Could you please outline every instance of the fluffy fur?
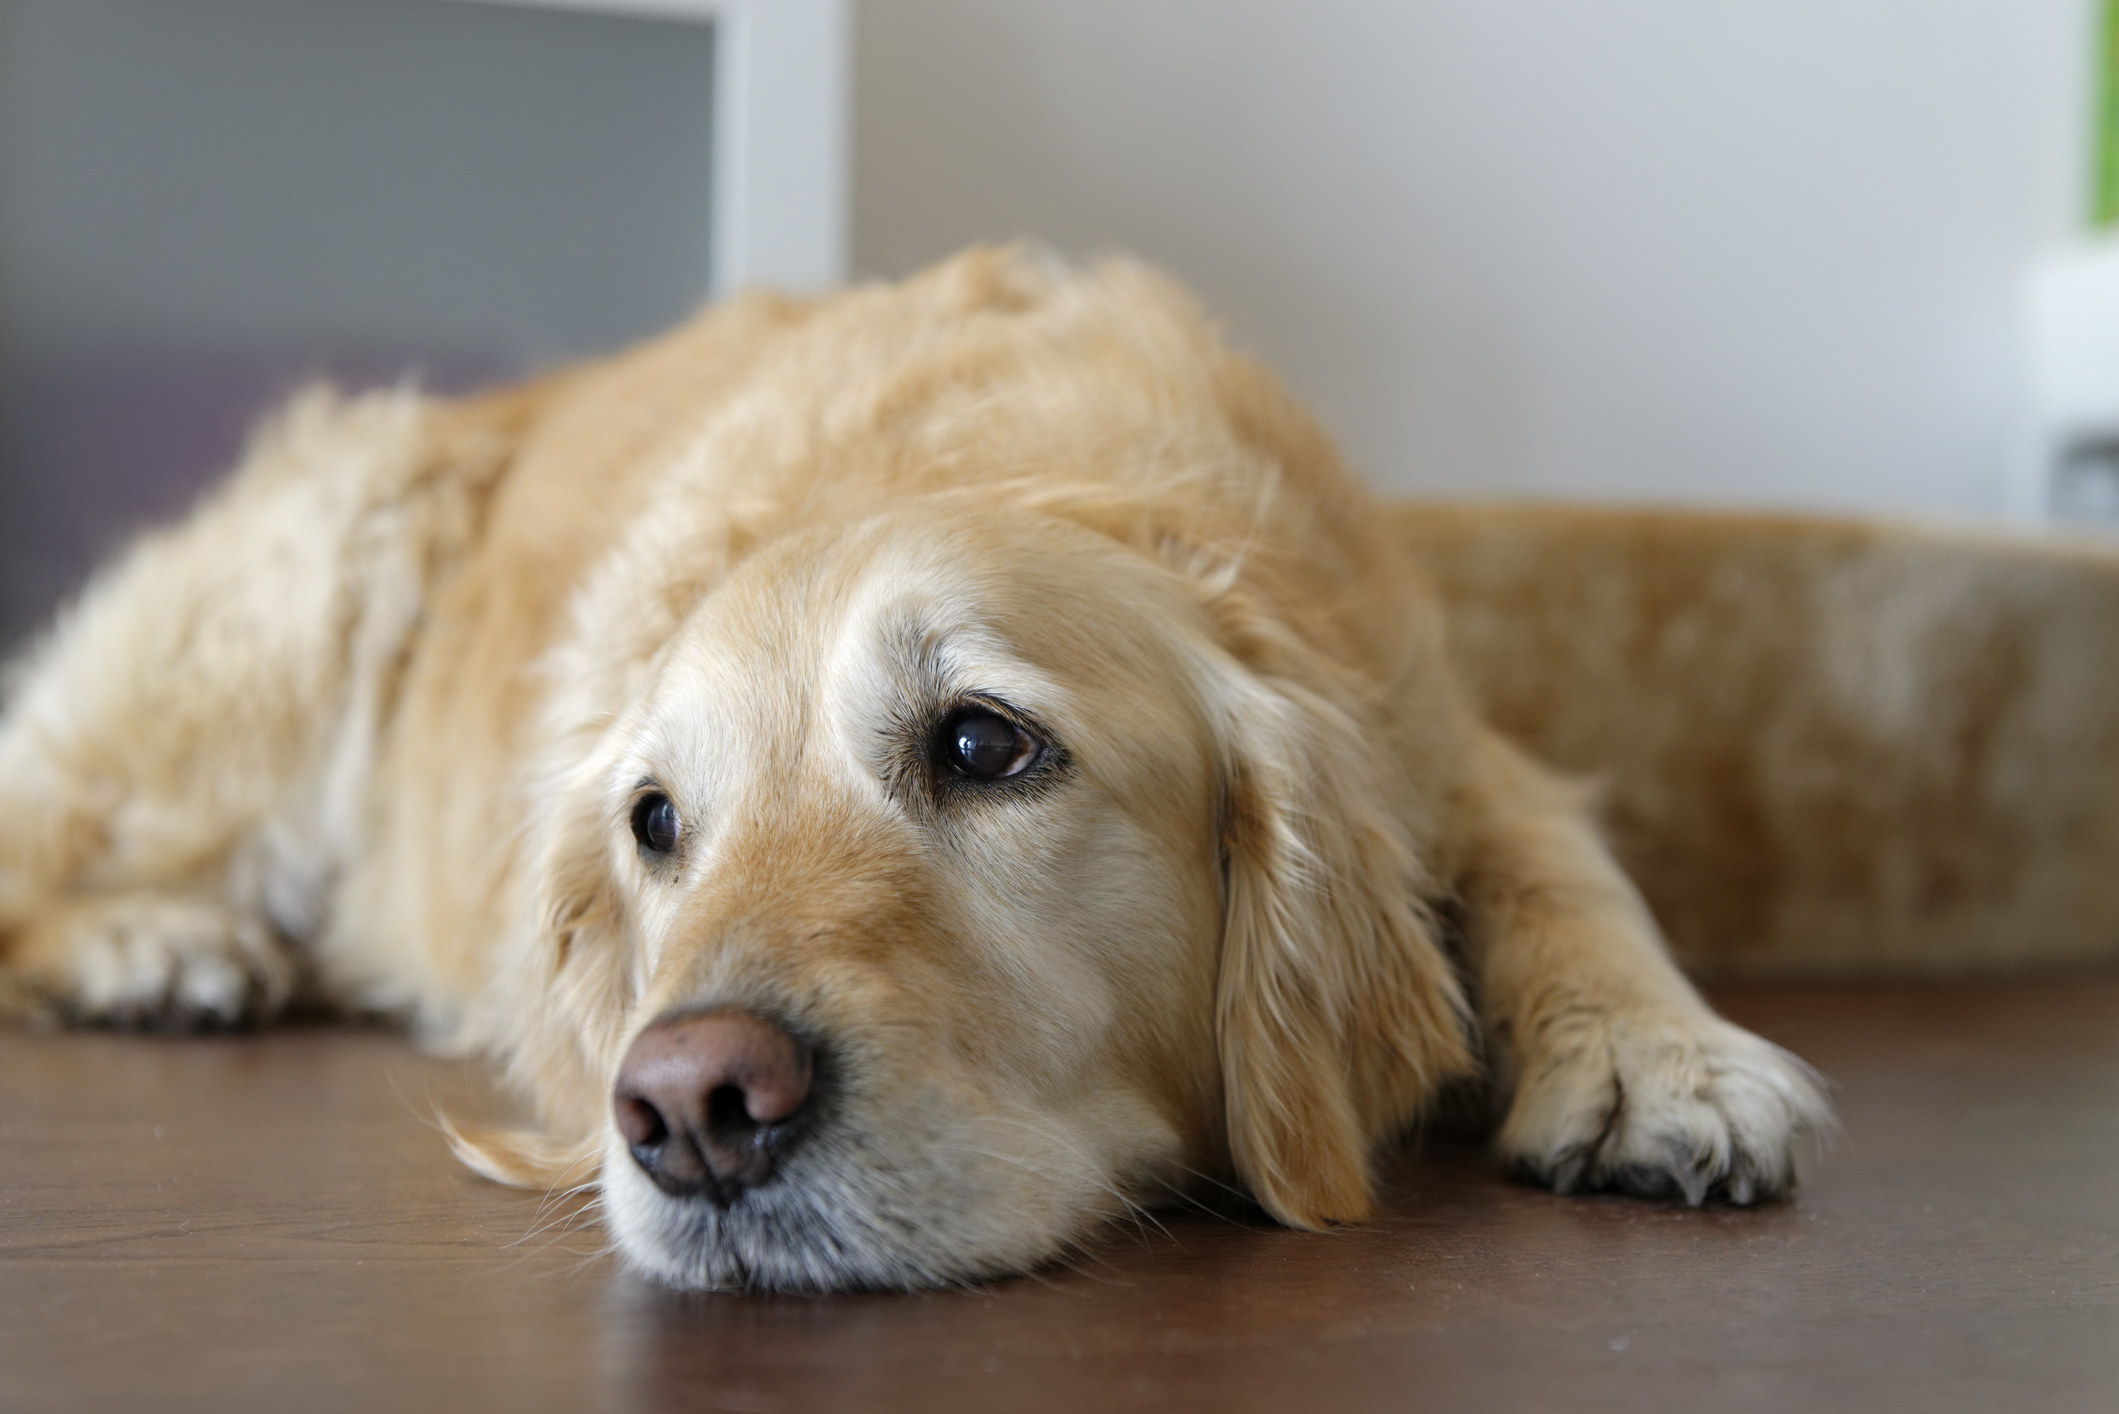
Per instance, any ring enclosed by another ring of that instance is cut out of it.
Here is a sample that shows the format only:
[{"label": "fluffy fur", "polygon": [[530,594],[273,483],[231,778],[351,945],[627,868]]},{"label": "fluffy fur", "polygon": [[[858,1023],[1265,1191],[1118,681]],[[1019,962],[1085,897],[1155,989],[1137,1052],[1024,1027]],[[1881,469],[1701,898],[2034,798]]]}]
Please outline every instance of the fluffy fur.
[{"label": "fluffy fur", "polygon": [[1400,535],[1448,606],[1452,658],[1487,718],[1550,762],[1601,778],[1600,816],[1689,973],[1728,977],[1930,976],[2107,964],[2119,956],[2119,596],[2119,548],[2110,541],[1753,514],[1523,506],[1432,505],[1397,508]]},{"label": "fluffy fur", "polygon": [[[1824,1109],[1800,1063],[1714,1017],[1668,959],[1646,907],[1590,827],[1579,795],[1480,721],[1450,670],[1441,615],[1395,525],[1273,380],[1224,348],[1180,290],[1126,262],[1075,273],[1021,252],[976,250],[908,282],[805,303],[751,295],[639,350],[482,401],[312,395],[287,410],[224,489],[104,573],[25,664],[0,733],[0,951],[12,1000],[86,1019],[257,1019],[303,990],[334,1005],[406,1014],[428,1033],[499,1057],[536,1111],[523,1133],[456,1133],[466,1161],[503,1180],[534,1183],[600,1159],[605,1216],[626,1258],[673,1285],[800,1289],[945,1283],[1034,1267],[1120,1211],[1208,1180],[1239,1180],[1281,1222],[1318,1229],[1371,1211],[1371,1157],[1454,1082],[1485,1076],[1505,1102],[1499,1144],[1521,1170],[1553,1185],[1748,1202],[1787,1186],[1792,1142]],[[737,1006],[775,1017],[817,1047],[815,1116],[774,1179],[726,1209],[664,1196],[632,1164],[608,1117],[612,1075],[630,1037],[657,1015]],[[962,702],[1001,703],[1049,744],[1031,779],[972,788],[933,769],[936,724]],[[649,785],[677,802],[685,844],[666,861],[635,848],[627,813]]]}]

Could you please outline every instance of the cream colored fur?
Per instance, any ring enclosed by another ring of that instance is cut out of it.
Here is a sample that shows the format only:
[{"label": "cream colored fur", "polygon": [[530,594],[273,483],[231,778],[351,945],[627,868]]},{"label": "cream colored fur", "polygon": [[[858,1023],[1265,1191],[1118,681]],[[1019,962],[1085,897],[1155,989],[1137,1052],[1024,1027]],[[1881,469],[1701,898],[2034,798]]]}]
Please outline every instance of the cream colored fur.
[{"label": "cream colored fur", "polygon": [[1718,976],[1928,976],[2106,964],[2119,957],[2119,584],[2119,547],[2111,542],[1791,516],[1539,506],[1426,505],[1396,508],[1400,536],[1449,606],[1452,660],[1487,718],[1550,762],[1599,780],[1599,817],[1688,970]]},{"label": "cream colored fur", "polygon": [[[975,250],[909,282],[803,303],[748,296],[647,347],[484,401],[309,397],[286,412],[223,491],[104,573],[24,666],[0,735],[0,952],[13,1001],[89,1020],[268,1016],[300,986],[334,1005],[384,1010],[501,1060],[535,1109],[522,1133],[457,1133],[466,1161],[514,1183],[601,1166],[605,1217],[629,1261],[675,1285],[802,1289],[951,1282],[1034,1267],[1128,1207],[1233,1177],[1284,1223],[1321,1228],[1371,1211],[1371,1159],[1453,1082],[1492,1077],[1507,1157],[1549,1184],[1751,1202],[1789,1184],[1791,1144],[1824,1110],[1802,1065],[1714,1016],[1673,966],[1639,897],[1595,835],[1579,795],[1479,721],[1452,674],[1441,614],[1392,523],[1273,380],[1223,348],[1181,291],[1126,262],[1075,273],[1016,251]],[[633,1167],[607,1113],[614,1069],[632,1035],[660,1014],[740,1006],[778,1018],[818,1049],[818,1120],[775,1177],[724,1211],[664,1196]],[[952,786],[933,773],[935,724],[964,701],[1003,701],[1049,743],[1037,776],[1011,788]],[[677,802],[686,844],[670,861],[644,859],[626,822],[647,787]]]}]

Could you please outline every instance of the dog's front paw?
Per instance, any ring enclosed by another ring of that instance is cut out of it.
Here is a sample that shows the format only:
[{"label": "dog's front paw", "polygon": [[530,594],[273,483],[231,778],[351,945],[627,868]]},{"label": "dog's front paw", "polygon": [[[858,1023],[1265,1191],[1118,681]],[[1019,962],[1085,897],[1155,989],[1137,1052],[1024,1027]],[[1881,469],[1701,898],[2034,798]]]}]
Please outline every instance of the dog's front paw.
[{"label": "dog's front paw", "polygon": [[1617,1190],[1645,1197],[1682,1199],[1696,1207],[1711,1198],[1744,1205],[1780,1194],[1793,1182],[1793,1147],[1799,1135],[1828,1128],[1831,1115],[1814,1072],[1788,1052],[1712,1016],[1619,1016],[1585,1025],[1528,1059],[1500,1136],[1502,1151],[1518,1172],[1563,1194],[1581,1190]]},{"label": "dog's front paw", "polygon": [[174,1029],[225,1027],[263,1020],[281,1010],[293,992],[297,972],[286,948],[260,923],[207,901],[141,893],[69,903],[39,918],[16,943],[8,960],[6,986],[0,988],[9,1010],[50,1013],[69,1021]]}]

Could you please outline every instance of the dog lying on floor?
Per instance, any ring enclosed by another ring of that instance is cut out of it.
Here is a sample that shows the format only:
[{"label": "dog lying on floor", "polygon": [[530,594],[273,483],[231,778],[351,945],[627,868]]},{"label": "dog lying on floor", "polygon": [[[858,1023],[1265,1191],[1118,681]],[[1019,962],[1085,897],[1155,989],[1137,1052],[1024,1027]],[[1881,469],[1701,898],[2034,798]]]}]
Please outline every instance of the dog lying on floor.
[{"label": "dog lying on floor", "polygon": [[1073,272],[1018,250],[975,250],[907,282],[806,302],[747,295],[646,347],[481,400],[307,396],[285,411],[226,487],[103,573],[21,668],[0,734],[0,957],[9,1006],[119,1023],[230,1023],[265,1018],[296,996],[407,1016],[427,1034],[499,1057],[536,1109],[533,1130],[457,1132],[462,1158],[498,1180],[541,1185],[600,1166],[603,1217],[632,1264],[675,1286],[795,1290],[950,1283],[1036,1267],[1123,1209],[1213,1181],[1237,1181],[1281,1223],[1318,1229],[1371,1211],[1371,1157],[1453,1083],[1483,1073],[1506,1101],[1497,1143],[1518,1170],[1552,1186],[1750,1204],[1791,1182],[1790,1144],[1825,1108],[1800,1062],[1715,1016],[1669,961],[1648,912],[1587,821],[1579,793],[1482,724],[1446,664],[1441,613],[1378,507],[1274,380],[1224,348],[1183,293],[1131,263]]}]

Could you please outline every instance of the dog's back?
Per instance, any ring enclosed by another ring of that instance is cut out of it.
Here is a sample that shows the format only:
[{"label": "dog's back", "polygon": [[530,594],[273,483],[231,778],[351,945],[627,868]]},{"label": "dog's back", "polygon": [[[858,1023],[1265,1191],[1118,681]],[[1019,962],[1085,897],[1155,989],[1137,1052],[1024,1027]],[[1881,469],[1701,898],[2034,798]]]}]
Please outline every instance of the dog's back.
[{"label": "dog's back", "polygon": [[1430,503],[1400,510],[1401,532],[1447,602],[1453,656],[1490,720],[1551,762],[1600,782],[1609,835],[1689,969],[1717,975],[1928,975],[2111,960],[2119,941],[2119,551],[2089,543],[1772,515]]}]

